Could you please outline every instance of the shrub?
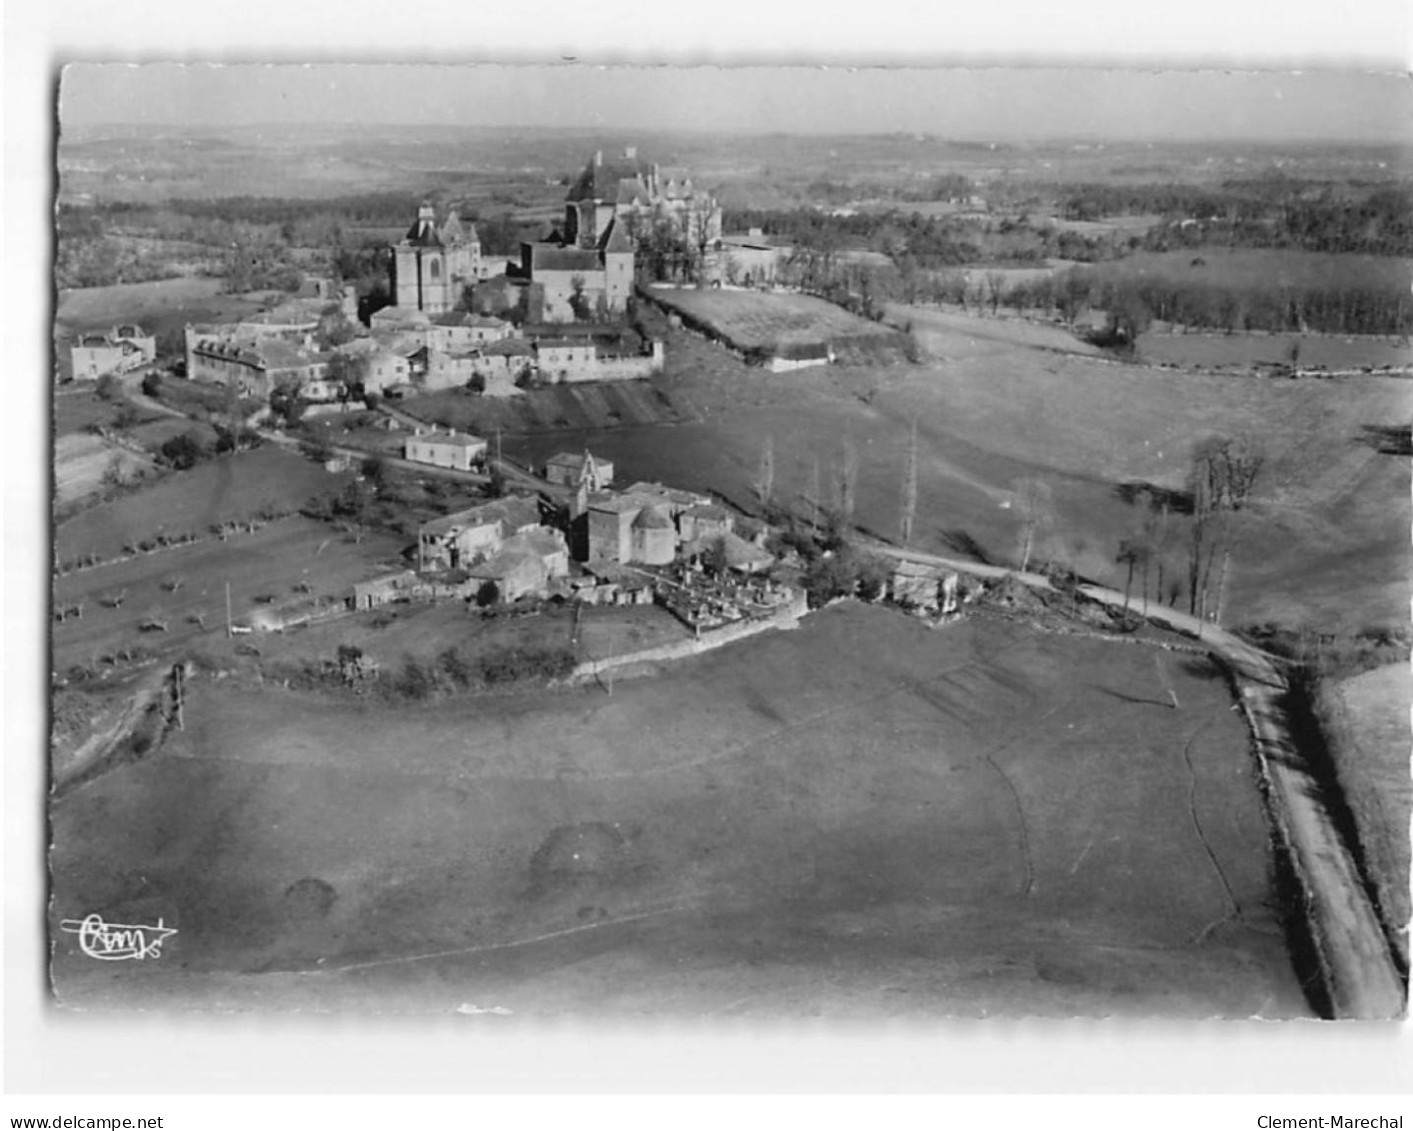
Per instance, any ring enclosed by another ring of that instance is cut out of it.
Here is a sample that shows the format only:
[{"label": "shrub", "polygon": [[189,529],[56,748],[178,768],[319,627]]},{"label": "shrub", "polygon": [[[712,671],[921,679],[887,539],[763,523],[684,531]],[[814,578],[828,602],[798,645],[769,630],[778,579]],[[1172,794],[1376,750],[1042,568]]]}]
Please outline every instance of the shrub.
[{"label": "shrub", "polygon": [[435,687],[434,678],[436,669],[424,665],[411,656],[407,656],[404,660],[403,666],[396,683],[396,690],[404,697],[419,701],[430,697]]},{"label": "shrub", "polygon": [[453,646],[443,651],[437,658],[437,663],[439,668],[453,684],[460,688],[465,688],[472,682],[475,673],[472,666],[457,648]]},{"label": "shrub", "polygon": [[495,648],[480,659],[481,679],[488,684],[501,684],[536,678],[544,679],[563,678],[574,669],[575,659],[572,650],[564,647],[543,647],[507,645]]}]

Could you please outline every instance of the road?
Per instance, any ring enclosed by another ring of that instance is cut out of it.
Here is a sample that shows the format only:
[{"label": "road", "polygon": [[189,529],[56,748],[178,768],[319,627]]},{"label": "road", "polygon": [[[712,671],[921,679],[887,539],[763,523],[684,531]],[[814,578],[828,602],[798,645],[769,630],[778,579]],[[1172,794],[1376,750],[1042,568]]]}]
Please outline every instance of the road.
[{"label": "road", "polygon": [[[1382,1020],[1404,1016],[1407,991],[1397,961],[1353,860],[1319,798],[1323,789],[1292,737],[1282,702],[1289,687],[1270,656],[1241,638],[1174,609],[1149,609],[1148,620],[1178,632],[1196,637],[1232,670],[1241,708],[1248,721],[1262,774],[1269,785],[1275,831],[1288,851],[1306,894],[1307,912],[1332,1007],[1339,1019]],[[1054,589],[1047,578],[959,559],[921,553],[873,542],[873,551],[897,559],[924,563],[993,580],[1009,574],[1033,589]],[[1112,608],[1128,607],[1123,593],[1090,584],[1079,585],[1082,595]]]}]

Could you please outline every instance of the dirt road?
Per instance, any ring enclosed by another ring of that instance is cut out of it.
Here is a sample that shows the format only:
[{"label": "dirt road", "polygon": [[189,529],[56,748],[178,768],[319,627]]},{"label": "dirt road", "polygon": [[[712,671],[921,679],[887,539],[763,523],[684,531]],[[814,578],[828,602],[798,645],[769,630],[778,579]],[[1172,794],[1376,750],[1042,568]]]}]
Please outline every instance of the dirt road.
[{"label": "dirt road", "polygon": [[[1320,800],[1322,789],[1293,739],[1281,702],[1288,686],[1268,655],[1232,634],[1172,609],[1149,609],[1149,621],[1197,638],[1231,668],[1264,778],[1270,787],[1275,832],[1290,854],[1306,896],[1307,913],[1335,1018],[1372,1020],[1402,1017],[1406,1009],[1407,989],[1381,925],[1351,857]],[[873,550],[896,559],[917,561],[993,579],[1009,574],[1036,589],[1053,589],[1048,578],[874,543]],[[1115,608],[1127,605],[1123,593],[1093,585],[1079,586],[1087,598]]]}]

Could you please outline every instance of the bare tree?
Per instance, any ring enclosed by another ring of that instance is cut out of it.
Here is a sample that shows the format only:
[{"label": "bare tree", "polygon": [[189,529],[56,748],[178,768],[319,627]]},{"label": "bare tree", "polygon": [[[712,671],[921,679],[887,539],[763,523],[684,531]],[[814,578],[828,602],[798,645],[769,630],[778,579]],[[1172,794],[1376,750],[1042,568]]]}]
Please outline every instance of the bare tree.
[{"label": "bare tree", "polygon": [[[1258,442],[1247,436],[1232,437],[1214,437],[1200,443],[1195,447],[1189,482],[1193,503],[1193,517],[1188,563],[1189,607],[1193,615],[1219,623],[1232,553],[1243,533],[1244,513],[1249,507],[1265,462],[1264,452]],[[1214,564],[1220,556],[1221,564],[1215,607],[1209,611],[1209,598]]]},{"label": "bare tree", "polygon": [[989,299],[992,315],[997,315],[1005,284],[1005,277],[1000,271],[988,271],[985,276],[986,293]]},{"label": "bare tree", "polygon": [[918,494],[918,428],[915,420],[911,429],[903,480],[900,528],[901,539],[904,545],[911,542],[916,514]]},{"label": "bare tree", "polygon": [[772,501],[774,489],[775,467],[773,436],[767,435],[763,444],[757,478],[752,486],[758,500],[763,508],[768,508]]},{"label": "bare tree", "polygon": [[1049,484],[1042,480],[1034,478],[1026,478],[1019,481],[1013,496],[1013,506],[1021,521],[1020,539],[1021,559],[1020,571],[1026,573],[1033,550],[1041,535],[1052,524],[1053,506],[1053,495]]},{"label": "bare tree", "polygon": [[838,509],[840,520],[846,524],[851,521],[855,510],[858,474],[858,453],[852,438],[845,437],[842,448],[838,481]]}]

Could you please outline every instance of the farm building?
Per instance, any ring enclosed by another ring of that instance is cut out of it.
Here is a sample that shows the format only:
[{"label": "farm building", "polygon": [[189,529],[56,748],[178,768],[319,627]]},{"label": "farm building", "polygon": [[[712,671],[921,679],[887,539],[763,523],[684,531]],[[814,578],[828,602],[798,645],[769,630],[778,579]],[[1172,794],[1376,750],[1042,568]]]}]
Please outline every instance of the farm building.
[{"label": "farm building", "polygon": [[585,565],[584,573],[594,581],[593,585],[576,589],[572,596],[584,603],[594,605],[615,605],[624,606],[653,604],[656,590],[655,580],[652,576],[612,561],[593,561]]},{"label": "farm building", "polygon": [[587,450],[582,453],[558,453],[546,461],[543,471],[544,477],[549,483],[560,486],[577,486],[583,482],[589,491],[600,491],[608,487],[613,479],[613,462],[601,457],[595,457]]},{"label": "farm building", "polygon": [[353,587],[351,602],[355,610],[370,609],[410,595],[417,582],[417,575],[408,569],[357,583]]},{"label": "farm building", "polygon": [[466,352],[488,344],[517,336],[517,330],[511,323],[496,317],[456,310],[435,317],[426,331],[426,343],[433,351]]},{"label": "farm building", "polygon": [[833,363],[834,357],[832,348],[826,342],[784,342],[779,345],[765,363],[765,367],[771,372],[782,372]]},{"label": "farm building", "polygon": [[156,355],[155,338],[143,332],[140,326],[132,324],[116,326],[107,333],[84,335],[71,347],[72,376],[76,379],[97,379],[105,375],[129,372],[153,361]]},{"label": "farm building", "polygon": [[568,548],[560,532],[544,527],[537,528],[505,538],[498,550],[483,560],[465,567],[468,576],[475,581],[495,583],[500,601],[511,602],[525,596],[545,596],[549,591],[551,581],[568,577],[569,567]]},{"label": "farm building", "polygon": [[374,331],[404,331],[426,333],[431,324],[430,316],[414,308],[410,309],[394,306],[388,306],[372,313],[368,320],[370,328]]},{"label": "farm building", "polygon": [[721,242],[721,277],[730,284],[750,287],[774,285],[781,267],[788,259],[793,249],[788,245],[778,246],[756,226],[747,233],[723,235]]},{"label": "farm building", "polygon": [[724,536],[732,532],[734,527],[734,518],[731,512],[720,506],[708,503],[695,505],[684,510],[679,517],[679,524],[683,540],[687,542]]},{"label": "farm building", "polygon": [[529,496],[509,496],[427,522],[419,530],[419,570],[459,569],[470,562],[497,552],[506,538],[536,530],[540,525],[539,503]]},{"label": "farm building", "polygon": [[469,471],[484,460],[488,446],[487,441],[470,434],[457,434],[454,429],[445,434],[437,433],[425,433],[419,428],[416,433],[405,441],[404,456],[407,460],[456,470]]}]

